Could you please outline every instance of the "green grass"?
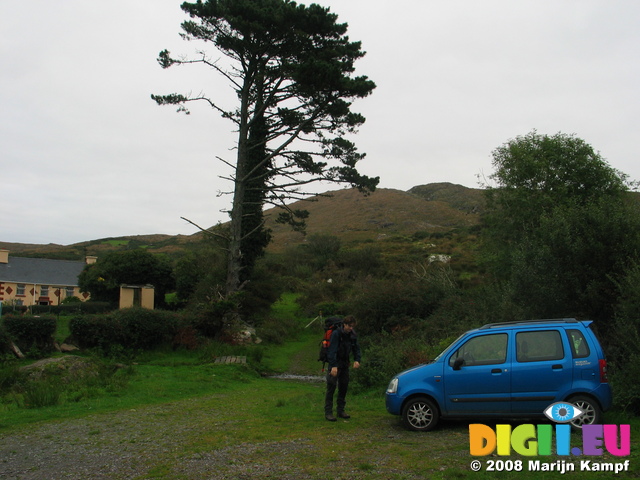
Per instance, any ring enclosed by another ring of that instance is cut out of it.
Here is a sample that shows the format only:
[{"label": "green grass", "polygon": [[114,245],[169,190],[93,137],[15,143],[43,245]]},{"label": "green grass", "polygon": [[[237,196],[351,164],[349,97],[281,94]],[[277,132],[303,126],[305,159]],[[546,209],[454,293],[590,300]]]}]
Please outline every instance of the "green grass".
[{"label": "green grass", "polygon": [[[192,352],[184,352],[176,354],[157,352],[155,356],[148,355],[147,363],[142,363],[118,371],[111,377],[88,383],[82,382],[74,386],[57,387],[49,382],[32,382],[19,394],[10,394],[5,396],[0,404],[0,432],[6,432],[38,422],[80,417],[90,414],[129,409],[201,396],[243,385],[259,376],[253,369],[245,365],[225,365],[201,364],[199,355]],[[50,406],[39,408],[28,408],[34,405],[35,400],[41,405],[48,402]],[[58,397],[55,401],[50,397]]]},{"label": "green grass", "polygon": [[59,315],[57,323],[57,328],[56,332],[54,336],[55,340],[59,343],[63,343],[71,334],[69,327],[69,323],[72,317],[67,315]]}]

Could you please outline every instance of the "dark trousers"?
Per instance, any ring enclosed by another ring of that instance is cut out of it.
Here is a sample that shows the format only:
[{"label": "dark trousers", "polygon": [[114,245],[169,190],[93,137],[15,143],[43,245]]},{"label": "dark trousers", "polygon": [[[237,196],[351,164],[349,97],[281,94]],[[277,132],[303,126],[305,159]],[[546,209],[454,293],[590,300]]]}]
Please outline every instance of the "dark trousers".
[{"label": "dark trousers", "polygon": [[337,414],[341,413],[345,411],[346,402],[346,398],[349,382],[349,368],[338,368],[338,375],[334,377],[330,375],[330,369],[326,379],[327,383],[325,402],[325,415],[333,414],[333,400],[336,389],[338,390],[337,401]]}]

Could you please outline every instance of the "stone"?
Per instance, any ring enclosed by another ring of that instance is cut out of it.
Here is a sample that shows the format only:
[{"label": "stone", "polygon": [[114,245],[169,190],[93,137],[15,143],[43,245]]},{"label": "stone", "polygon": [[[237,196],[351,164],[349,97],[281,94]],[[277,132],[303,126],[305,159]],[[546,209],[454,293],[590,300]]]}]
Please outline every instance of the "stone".
[{"label": "stone", "polygon": [[60,351],[63,352],[68,353],[66,352],[71,352],[79,350],[80,349],[76,346],[71,344],[64,343],[60,345]]}]

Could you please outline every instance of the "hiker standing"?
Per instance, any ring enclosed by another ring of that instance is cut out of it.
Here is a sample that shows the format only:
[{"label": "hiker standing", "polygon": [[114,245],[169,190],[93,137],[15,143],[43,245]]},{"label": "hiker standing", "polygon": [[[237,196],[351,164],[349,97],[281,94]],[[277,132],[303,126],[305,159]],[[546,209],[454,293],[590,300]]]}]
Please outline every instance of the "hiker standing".
[{"label": "hiker standing", "polygon": [[346,398],[349,382],[349,377],[350,355],[353,354],[353,368],[360,368],[361,352],[355,331],[353,330],[356,324],[356,319],[352,316],[346,316],[343,321],[343,325],[335,330],[332,334],[328,350],[328,363],[327,384],[325,400],[325,417],[329,422],[338,420],[333,415],[333,398],[337,387],[338,392],[337,401],[337,417],[347,419],[351,417],[345,412]]}]

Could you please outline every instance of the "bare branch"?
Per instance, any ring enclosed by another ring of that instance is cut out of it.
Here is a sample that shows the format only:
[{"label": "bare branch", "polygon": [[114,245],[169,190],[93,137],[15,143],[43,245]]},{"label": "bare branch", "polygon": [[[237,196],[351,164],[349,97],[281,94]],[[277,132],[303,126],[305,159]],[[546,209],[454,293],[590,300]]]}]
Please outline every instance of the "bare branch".
[{"label": "bare branch", "polygon": [[[202,232],[206,234],[214,237],[223,239],[228,242],[229,238],[227,236],[219,234],[213,231],[206,229],[202,227],[190,220],[184,217],[179,217],[199,229]],[[223,249],[228,251],[228,249],[224,248]]]}]

